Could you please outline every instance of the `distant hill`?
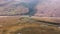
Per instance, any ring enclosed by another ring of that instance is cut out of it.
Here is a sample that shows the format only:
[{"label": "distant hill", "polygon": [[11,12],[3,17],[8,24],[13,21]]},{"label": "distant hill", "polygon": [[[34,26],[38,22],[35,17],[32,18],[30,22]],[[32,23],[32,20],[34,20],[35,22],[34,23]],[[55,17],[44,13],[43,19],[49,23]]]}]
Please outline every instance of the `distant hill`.
[{"label": "distant hill", "polygon": [[[0,16],[9,16],[10,15],[10,16],[13,16],[13,15],[20,15],[21,14],[27,13],[29,11],[28,8],[23,6],[23,4],[21,4],[21,2],[13,1],[13,0],[9,1],[9,2],[8,1],[4,3],[2,1],[0,5]],[[8,2],[8,3],[7,3]]]}]

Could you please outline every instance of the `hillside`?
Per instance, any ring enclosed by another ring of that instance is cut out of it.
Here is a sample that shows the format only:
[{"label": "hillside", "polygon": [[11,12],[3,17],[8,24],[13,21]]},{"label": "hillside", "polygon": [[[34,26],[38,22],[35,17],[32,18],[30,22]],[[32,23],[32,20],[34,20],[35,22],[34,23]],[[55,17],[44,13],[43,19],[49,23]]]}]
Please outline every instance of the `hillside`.
[{"label": "hillside", "polygon": [[25,15],[35,16],[44,17],[60,17],[60,7],[59,9],[60,5],[60,0],[0,0],[0,16],[15,16],[20,15],[18,16]]},{"label": "hillside", "polygon": [[[0,34],[60,34],[60,25],[56,25],[59,24],[57,20],[60,20],[60,18],[58,19],[56,18],[56,20],[55,20],[55,18],[48,18],[46,19],[47,18],[41,17],[38,19],[38,17],[34,17],[34,16],[33,17],[28,17],[28,16],[27,17],[23,17],[23,16],[9,16],[8,18],[6,15],[5,17],[0,17]],[[56,24],[54,24],[56,22]],[[49,22],[47,23],[47,22]],[[34,17],[34,18],[33,18]],[[39,19],[40,19],[40,20]],[[57,22],[56,21],[57,21]]]},{"label": "hillside", "polygon": [[0,0],[0,16],[14,16],[12,15],[16,16],[14,15],[20,15],[28,12],[29,11],[27,7],[24,7],[22,3],[17,1],[11,0]]}]

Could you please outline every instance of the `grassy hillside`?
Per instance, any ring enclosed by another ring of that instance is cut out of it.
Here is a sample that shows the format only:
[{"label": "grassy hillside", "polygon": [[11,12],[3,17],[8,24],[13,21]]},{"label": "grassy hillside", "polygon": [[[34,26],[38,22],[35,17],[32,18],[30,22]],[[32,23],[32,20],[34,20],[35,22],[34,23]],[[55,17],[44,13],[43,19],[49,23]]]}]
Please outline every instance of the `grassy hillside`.
[{"label": "grassy hillside", "polygon": [[[55,18],[48,18],[47,16],[46,18],[40,17],[39,19],[37,19],[38,17],[34,17],[34,18],[33,17],[10,16],[8,17],[6,16],[6,17],[0,17],[0,34],[60,34],[60,26],[59,25],[54,24],[56,21],[54,21],[55,20]],[[50,24],[50,23],[53,23],[53,24]],[[58,20],[58,18],[56,18]],[[46,22],[48,22],[47,24]],[[57,22],[57,24],[59,23]],[[47,18],[47,19],[46,18]],[[40,19],[40,20],[39,19]],[[46,20],[46,21],[45,21]],[[53,22],[52,21],[53,21]],[[54,23],[53,22],[54,22]]]}]

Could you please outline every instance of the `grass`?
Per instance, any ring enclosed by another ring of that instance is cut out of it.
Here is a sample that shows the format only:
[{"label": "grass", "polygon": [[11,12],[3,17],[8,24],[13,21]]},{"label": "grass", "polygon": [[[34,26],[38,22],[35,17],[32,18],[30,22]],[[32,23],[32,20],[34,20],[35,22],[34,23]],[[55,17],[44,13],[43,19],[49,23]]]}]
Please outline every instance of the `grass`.
[{"label": "grass", "polygon": [[[46,19],[43,19],[42,17],[41,19],[39,18],[40,20],[37,19],[37,18],[32,18],[32,17],[8,17],[8,19],[5,17],[4,20],[2,20],[2,23],[3,21],[6,21],[5,23],[3,23],[4,26],[1,28],[0,29],[2,29],[2,31],[1,31],[2,33],[0,33],[0,34],[19,34],[20,32],[21,34],[60,34],[60,28],[55,25],[49,23],[46,23],[46,22],[51,22],[51,21],[43,21],[48,19],[49,20],[49,18]],[[10,23],[9,25],[7,24],[7,25],[4,25],[5,23]],[[43,20],[41,21],[42,18]],[[11,20],[11,23],[10,23]],[[7,21],[9,21],[7,22]],[[1,19],[1,18],[0,18]],[[3,18],[2,18],[3,19]],[[51,20],[51,19],[50,20]],[[16,20],[16,21],[15,20]],[[0,22],[1,22],[1,21]],[[4,32],[3,31],[4,31]]]}]

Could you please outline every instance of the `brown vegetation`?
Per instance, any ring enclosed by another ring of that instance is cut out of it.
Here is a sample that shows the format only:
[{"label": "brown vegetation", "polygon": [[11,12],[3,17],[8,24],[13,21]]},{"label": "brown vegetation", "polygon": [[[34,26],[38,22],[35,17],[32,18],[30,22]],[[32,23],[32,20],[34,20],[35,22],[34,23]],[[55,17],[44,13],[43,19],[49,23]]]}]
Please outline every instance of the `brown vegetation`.
[{"label": "brown vegetation", "polygon": [[[1,21],[0,19],[0,23],[3,23],[1,24],[0,25],[0,34],[60,34],[60,26],[58,25],[51,24],[43,22],[40,22],[41,20],[45,21],[46,20],[48,22],[52,22],[53,21],[54,23],[56,20],[51,18],[47,18],[47,19],[40,17],[41,18],[38,17],[33,17],[35,18],[31,17],[26,17],[14,16],[11,16],[7,17],[0,17]],[[39,18],[40,20],[37,19]],[[56,19],[58,20],[57,17]],[[57,24],[58,24],[58,23],[57,22]],[[55,21],[54,21],[54,20],[55,20]]]}]

